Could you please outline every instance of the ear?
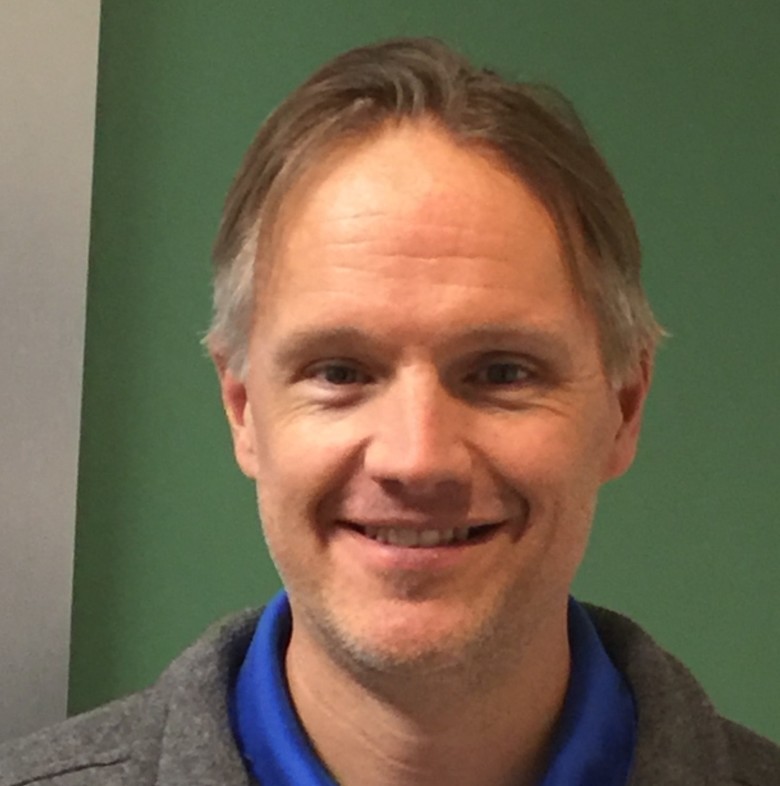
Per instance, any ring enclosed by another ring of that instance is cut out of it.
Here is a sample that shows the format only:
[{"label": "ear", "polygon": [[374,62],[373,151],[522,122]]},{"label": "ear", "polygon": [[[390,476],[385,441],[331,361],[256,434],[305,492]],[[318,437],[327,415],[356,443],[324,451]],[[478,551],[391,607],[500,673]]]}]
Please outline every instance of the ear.
[{"label": "ear", "polygon": [[636,454],[645,403],[651,382],[653,369],[653,357],[651,352],[643,352],[635,369],[621,385],[614,390],[619,411],[619,420],[610,457],[605,468],[604,481],[618,477],[627,471],[633,462]]},{"label": "ear", "polygon": [[228,369],[228,365],[224,358],[217,356],[212,356],[219,380],[223,405],[231,432],[236,460],[241,470],[250,478],[255,478],[257,474],[256,435],[245,382]]}]

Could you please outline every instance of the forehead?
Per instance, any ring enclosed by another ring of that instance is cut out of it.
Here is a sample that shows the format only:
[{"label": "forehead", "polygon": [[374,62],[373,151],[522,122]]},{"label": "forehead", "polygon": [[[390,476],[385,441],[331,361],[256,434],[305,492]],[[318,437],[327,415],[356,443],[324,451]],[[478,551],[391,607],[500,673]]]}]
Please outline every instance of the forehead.
[{"label": "forehead", "polygon": [[545,208],[526,184],[505,166],[497,154],[480,146],[460,144],[434,123],[426,121],[384,127],[371,136],[349,145],[340,146],[310,166],[284,197],[277,213],[269,257],[275,261],[269,270],[278,272],[296,261],[296,250],[304,246],[345,247],[359,242],[367,255],[393,255],[427,258],[483,254],[515,263],[530,256],[543,257],[553,267],[560,267],[561,252],[557,229]]},{"label": "forehead", "polygon": [[580,301],[563,260],[554,222],[532,191],[493,156],[478,149],[457,144],[435,127],[407,125],[391,128],[357,146],[340,149],[307,173],[284,201],[274,242],[273,262],[258,285],[258,306],[251,338],[255,351],[274,353],[294,336],[312,337],[352,332],[378,346],[449,348],[487,326],[506,335],[542,335],[591,362],[594,343],[591,315]]}]

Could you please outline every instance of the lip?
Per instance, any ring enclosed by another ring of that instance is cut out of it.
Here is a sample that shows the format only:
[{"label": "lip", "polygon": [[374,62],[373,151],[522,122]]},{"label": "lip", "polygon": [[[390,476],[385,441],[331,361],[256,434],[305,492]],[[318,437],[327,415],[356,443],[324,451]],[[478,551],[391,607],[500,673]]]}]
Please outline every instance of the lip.
[{"label": "lip", "polygon": [[373,519],[338,519],[336,523],[341,526],[360,527],[365,528],[369,527],[384,528],[405,528],[422,530],[427,529],[442,529],[476,527],[503,523],[506,519],[488,517],[480,519],[474,519],[458,521],[451,521],[439,518],[405,517]]},{"label": "lip", "polygon": [[[414,522],[394,520],[375,520],[366,522],[344,521],[339,524],[352,528],[373,540],[387,541],[403,547],[432,548],[439,545],[438,541],[442,536],[449,541],[444,545],[448,547],[458,542],[468,542],[485,537],[503,521],[499,519],[484,519],[471,522],[457,523],[437,521],[419,521]],[[419,544],[403,541],[404,535],[427,540],[427,536],[433,536],[433,541]],[[400,542],[392,537],[401,538]]]},{"label": "lip", "polygon": [[436,527],[432,522],[386,521],[381,523],[373,521],[369,524],[341,520],[337,522],[336,535],[349,552],[349,556],[367,567],[382,571],[394,570],[405,571],[435,571],[451,569],[463,561],[475,556],[479,549],[488,545],[506,531],[509,520],[495,521],[483,521],[472,524],[466,523],[461,526],[486,527],[485,532],[466,540],[443,545],[410,547],[381,542],[365,535],[359,530],[367,526],[378,527],[412,528],[420,530],[431,529],[449,529],[453,526],[443,527],[440,521]]}]

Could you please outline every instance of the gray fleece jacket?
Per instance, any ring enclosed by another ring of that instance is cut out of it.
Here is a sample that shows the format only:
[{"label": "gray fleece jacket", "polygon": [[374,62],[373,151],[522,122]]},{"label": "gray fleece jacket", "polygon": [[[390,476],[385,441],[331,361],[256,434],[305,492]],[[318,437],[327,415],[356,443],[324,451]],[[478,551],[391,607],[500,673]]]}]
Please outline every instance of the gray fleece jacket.
[{"label": "gray fleece jacket", "polygon": [[[0,747],[0,786],[247,786],[254,783],[244,768],[228,722],[227,695],[254,629],[258,613],[244,613],[213,626],[204,636],[174,661],[152,688]],[[780,786],[780,749],[771,742],[719,716],[689,672],[632,622],[612,612],[589,607],[607,650],[632,687],[638,705],[639,729],[634,771],[627,786]]]}]

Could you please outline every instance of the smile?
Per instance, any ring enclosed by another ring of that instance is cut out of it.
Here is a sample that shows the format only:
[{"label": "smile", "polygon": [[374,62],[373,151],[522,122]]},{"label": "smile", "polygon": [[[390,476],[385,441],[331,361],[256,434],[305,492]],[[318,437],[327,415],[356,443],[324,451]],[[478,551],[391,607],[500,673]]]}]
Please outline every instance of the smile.
[{"label": "smile", "polygon": [[483,539],[498,528],[500,524],[486,524],[482,525],[443,529],[424,529],[417,527],[367,526],[351,525],[352,529],[372,540],[389,545],[411,548],[428,548],[440,546],[449,546]]}]

